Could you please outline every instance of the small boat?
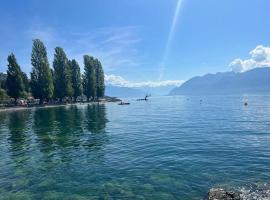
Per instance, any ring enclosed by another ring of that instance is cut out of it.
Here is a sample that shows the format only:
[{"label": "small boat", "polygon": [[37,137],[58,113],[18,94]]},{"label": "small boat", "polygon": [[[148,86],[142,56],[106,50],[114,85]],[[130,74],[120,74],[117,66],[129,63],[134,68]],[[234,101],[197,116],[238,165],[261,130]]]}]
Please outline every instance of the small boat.
[{"label": "small boat", "polygon": [[130,105],[130,103],[128,102],[122,102],[122,101],[117,105]]},{"label": "small boat", "polygon": [[149,94],[148,94],[144,97],[146,98],[138,99],[136,100],[138,101],[148,101],[148,97],[152,96]]}]

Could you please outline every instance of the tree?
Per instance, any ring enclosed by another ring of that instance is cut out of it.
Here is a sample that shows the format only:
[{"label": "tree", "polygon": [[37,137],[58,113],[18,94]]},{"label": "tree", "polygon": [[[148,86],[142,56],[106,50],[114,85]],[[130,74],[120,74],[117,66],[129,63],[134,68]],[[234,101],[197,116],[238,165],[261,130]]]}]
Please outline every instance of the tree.
[{"label": "tree", "polygon": [[74,60],[70,61],[71,70],[72,78],[72,86],[74,93],[73,92],[74,101],[76,102],[77,97],[78,97],[82,95],[82,79],[81,75],[80,68],[79,64],[73,59]]},{"label": "tree", "polygon": [[61,47],[56,47],[55,50],[53,65],[54,71],[54,75],[55,93],[55,97],[59,98],[61,102],[63,98],[67,96],[71,97],[73,95],[73,91],[71,79],[71,72],[69,63],[66,55],[64,51]]},{"label": "tree", "polygon": [[26,92],[28,93],[30,90],[29,80],[26,74],[27,73],[22,72],[22,77],[25,91]]},{"label": "tree", "polygon": [[14,54],[12,54],[8,56],[8,66],[6,84],[7,90],[7,94],[11,97],[15,99],[15,103],[17,103],[17,99],[23,95],[24,89],[24,85],[22,76],[22,72],[19,65],[18,64],[16,58]]},{"label": "tree", "polygon": [[104,72],[100,61],[96,59],[95,60],[95,64],[96,68],[95,66],[96,74],[96,94],[97,98],[105,97],[104,96],[105,89],[104,78]]},{"label": "tree", "polygon": [[9,98],[8,97],[6,93],[6,86],[7,74],[1,73],[0,74],[0,100],[4,100]]},{"label": "tree", "polygon": [[71,97],[73,96],[74,92],[72,85],[72,75],[71,66],[69,62],[68,62],[65,69],[65,80],[66,92],[66,96]]},{"label": "tree", "polygon": [[32,66],[33,66],[31,74],[31,79],[30,84],[32,93],[35,98],[39,98],[40,100],[40,104],[42,104],[45,98],[46,99],[51,98],[53,95],[54,88],[53,83],[51,71],[49,67],[49,63],[48,61],[46,48],[41,40],[37,39],[36,38],[33,42],[31,60]]},{"label": "tree", "polygon": [[5,90],[4,89],[0,89],[0,101],[7,99],[8,99],[8,97]]},{"label": "tree", "polygon": [[92,99],[96,97],[96,80],[95,73],[94,58],[87,55],[85,55],[84,58],[84,78],[83,83],[84,89],[84,93],[86,96],[87,98],[87,100],[88,102],[91,97]]},{"label": "tree", "polygon": [[6,89],[6,83],[7,75],[8,74],[0,73],[0,86],[2,89]]}]

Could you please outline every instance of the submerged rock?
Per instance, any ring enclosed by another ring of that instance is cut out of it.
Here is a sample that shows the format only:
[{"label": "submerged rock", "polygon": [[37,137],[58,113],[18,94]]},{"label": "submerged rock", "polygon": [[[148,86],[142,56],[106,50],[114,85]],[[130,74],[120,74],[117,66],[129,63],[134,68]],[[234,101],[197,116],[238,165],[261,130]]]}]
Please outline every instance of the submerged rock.
[{"label": "submerged rock", "polygon": [[267,183],[256,183],[254,184],[253,184],[242,187],[239,188],[241,200],[269,200],[270,198],[270,185]]},{"label": "submerged rock", "polygon": [[230,189],[224,189],[219,187],[210,189],[208,193],[208,200],[270,200],[270,185],[267,183],[255,183],[243,186],[225,187],[228,188],[232,188]]},{"label": "submerged rock", "polygon": [[236,193],[231,191],[225,191],[224,189],[220,188],[214,188],[210,189],[210,190],[208,194],[208,200],[240,200],[240,198],[239,194]]}]

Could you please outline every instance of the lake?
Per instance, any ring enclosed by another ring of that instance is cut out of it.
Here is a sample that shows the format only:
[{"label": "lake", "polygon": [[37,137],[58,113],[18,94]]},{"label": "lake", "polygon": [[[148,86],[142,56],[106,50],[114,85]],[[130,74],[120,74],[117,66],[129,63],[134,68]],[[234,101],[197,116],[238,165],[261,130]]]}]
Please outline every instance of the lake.
[{"label": "lake", "polygon": [[[147,102],[129,99],[130,106],[120,106],[114,103],[64,106],[52,108],[44,108],[12,112],[0,112],[0,199],[121,199],[178,199],[185,200],[206,198],[209,188],[219,186],[237,188],[247,195],[256,195],[264,190],[258,188],[269,189],[270,175],[270,96],[242,95],[244,96],[181,96],[152,98]],[[243,105],[247,100],[248,106]]]}]

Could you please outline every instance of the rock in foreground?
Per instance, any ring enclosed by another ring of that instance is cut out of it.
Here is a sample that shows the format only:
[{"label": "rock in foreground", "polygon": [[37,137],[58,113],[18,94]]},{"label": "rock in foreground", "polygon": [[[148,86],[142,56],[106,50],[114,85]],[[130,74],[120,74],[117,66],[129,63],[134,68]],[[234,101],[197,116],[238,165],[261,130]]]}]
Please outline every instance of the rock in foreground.
[{"label": "rock in foreground", "polygon": [[208,194],[208,200],[240,200],[240,196],[234,192],[230,191],[225,191],[224,189],[220,188],[214,188],[210,189],[210,190]]},{"label": "rock in foreground", "polygon": [[237,186],[231,187],[225,186],[229,189],[224,189],[219,187],[213,188],[208,192],[208,200],[270,200],[270,185],[267,183],[252,183],[254,184],[250,184],[243,186]]}]

